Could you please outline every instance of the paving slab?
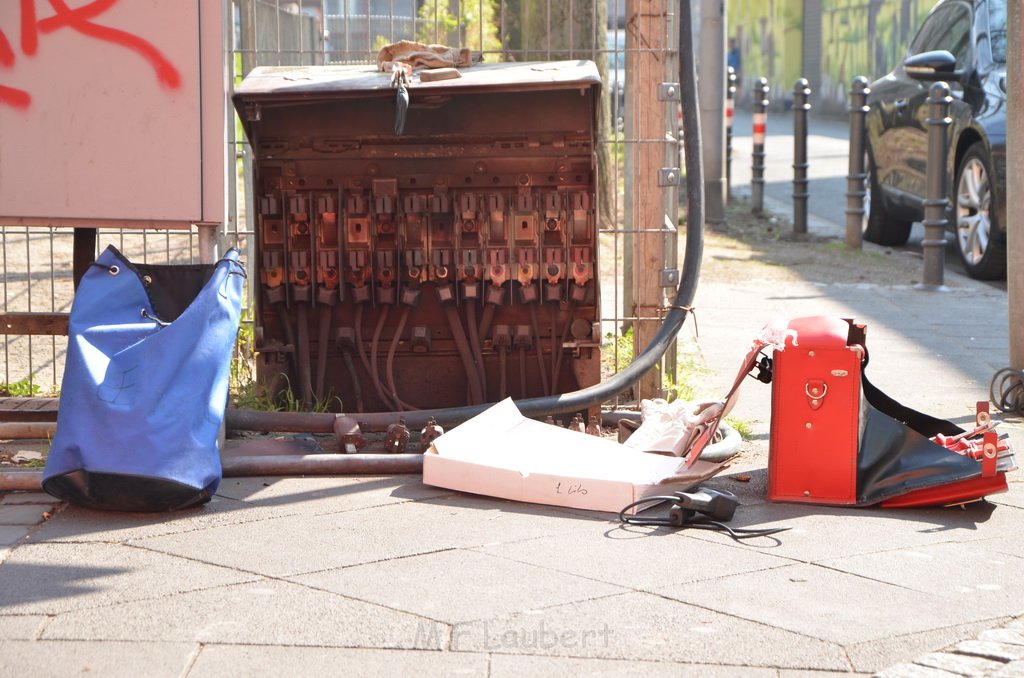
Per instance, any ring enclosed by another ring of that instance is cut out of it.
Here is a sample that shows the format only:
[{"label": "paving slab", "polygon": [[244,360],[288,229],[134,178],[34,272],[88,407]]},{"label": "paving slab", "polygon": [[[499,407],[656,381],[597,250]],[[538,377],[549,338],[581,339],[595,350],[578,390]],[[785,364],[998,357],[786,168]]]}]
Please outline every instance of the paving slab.
[{"label": "paving slab", "polygon": [[881,671],[925,653],[950,646],[963,639],[972,637],[996,623],[992,619],[966,624],[951,626],[910,634],[898,635],[847,646],[846,651],[855,671],[871,673]]},{"label": "paving slab", "polygon": [[943,670],[957,675],[982,678],[1003,667],[1003,662],[998,662],[979,657],[956,654],[946,652],[944,653],[928,653],[915,658],[914,663],[918,665]]},{"label": "paving slab", "polygon": [[783,668],[847,671],[851,668],[841,647],[835,644],[642,592],[633,592],[579,603],[574,603],[523,614],[460,625],[459,648],[468,651],[490,651],[494,654],[561,656],[721,665],[744,667]]},{"label": "paving slab", "polygon": [[55,614],[69,610],[93,608],[209,587],[255,580],[254,576],[224,568],[117,544],[27,544],[16,548],[0,568],[0,613]]},{"label": "paving slab", "polygon": [[[462,549],[444,551],[294,577],[292,581],[452,624],[501,616],[621,593],[623,588],[548,569]],[[452,649],[457,649],[458,634],[464,627],[460,625],[452,630]]]},{"label": "paving slab", "polygon": [[45,624],[49,621],[50,617],[43,615],[16,615],[0,614],[0,640],[31,640],[35,639]]},{"label": "paving slab", "polygon": [[405,475],[390,477],[230,478],[224,480],[215,497],[208,503],[199,507],[171,513],[136,513],[97,511],[69,505],[62,512],[60,521],[45,524],[34,537],[39,540],[56,541],[121,541],[173,534],[182,534],[217,526],[242,524],[289,516],[325,514],[450,494],[450,491],[424,486],[418,477]]},{"label": "paving slab", "polygon": [[969,610],[990,617],[1024,615],[1024,598],[1021,594],[1021,584],[1024,580],[1024,558],[985,549],[986,541],[967,544],[959,543],[946,543],[822,561],[828,567],[876,581],[885,582],[907,589],[923,592],[948,601],[964,612]]},{"label": "paving slab", "polygon": [[1004,663],[1024,659],[1024,647],[1019,645],[999,642],[991,640],[973,639],[960,642],[955,646],[954,651],[958,654],[990,659]]},{"label": "paving slab", "polygon": [[195,643],[158,642],[146,643],[99,643],[77,642],[11,641],[4,643],[3,653],[0,657],[0,674],[22,678],[51,678],[78,677],[91,675],[115,678],[137,678],[141,675],[153,678],[178,678],[184,674],[198,649]]},{"label": "paving slab", "polygon": [[[495,654],[491,658],[489,678],[517,678],[523,676],[543,676],[547,678],[574,678],[578,676],[586,676],[594,678],[732,678],[741,674],[745,678],[776,678],[779,674],[775,669],[728,665],[720,666],[651,661],[632,661],[582,658]],[[826,678],[827,673],[814,672],[818,678]]]},{"label": "paving slab", "polygon": [[30,532],[30,526],[16,526],[0,525],[0,546],[9,546],[14,544]]},{"label": "paving slab", "polygon": [[[819,506],[815,505],[766,502],[762,499],[759,503],[741,506],[730,524],[735,527],[790,527],[788,531],[776,535],[777,546],[762,549],[772,555],[807,562],[817,562],[842,557],[948,542],[966,542],[998,537],[1014,532],[1024,517],[1017,509],[996,507],[983,502],[970,505],[966,508],[892,509]],[[731,540],[725,535],[703,532],[693,537],[723,543]]]},{"label": "paving slab", "polygon": [[[467,495],[451,495],[427,500],[381,506],[335,515],[286,517],[141,540],[136,543],[148,548],[272,576],[288,576],[445,550],[573,532],[591,518],[553,508],[521,504]],[[271,548],[253,549],[268,534],[274,535]]]},{"label": "paving slab", "polygon": [[43,640],[135,641],[145,643],[159,641],[296,646],[441,649],[448,641],[448,626],[341,596],[287,582],[264,580],[258,582],[213,588],[94,609],[68,612],[57,616],[43,632]]},{"label": "paving slab", "polygon": [[60,502],[54,497],[44,492],[13,491],[4,494],[0,499],[0,505],[42,504],[47,505],[54,505]]},{"label": "paving slab", "polygon": [[667,585],[714,578],[737,573],[757,571],[791,564],[792,561],[753,549],[730,544],[720,544],[692,538],[693,531],[679,530],[663,527],[627,526],[617,521],[584,523],[570,533],[510,543],[496,544],[478,547],[481,552],[515,561],[635,589],[649,589]]},{"label": "paving slab", "polygon": [[[1022,471],[1019,470],[1008,476],[1008,492],[992,496],[989,500],[996,505],[1009,506],[1017,508],[1024,509],[1024,479],[1021,478]],[[1015,445],[1015,450],[1018,460],[1018,464],[1024,464],[1024,450]]]},{"label": "paving slab", "polygon": [[778,678],[827,678],[830,676],[867,676],[872,674],[866,673],[861,673],[845,671],[792,670],[785,669],[777,672]]},{"label": "paving slab", "polygon": [[935,668],[912,663],[900,663],[886,669],[875,674],[874,678],[953,678],[960,675],[959,674]]},{"label": "paving slab", "polygon": [[997,671],[992,674],[992,678],[1024,678],[1024,661],[1014,661],[1007,664]]},{"label": "paving slab", "polygon": [[488,656],[482,653],[463,653],[409,650],[391,650],[206,644],[202,649],[188,674],[188,678],[235,676],[308,676],[348,678],[352,676],[390,678],[403,675],[440,676],[488,676]]},{"label": "paving slab", "polygon": [[225,478],[218,489],[218,495],[245,502],[254,506],[280,509],[283,515],[318,515],[442,496],[453,494],[451,490],[424,485],[419,474],[381,477],[363,476],[263,477]]},{"label": "paving slab", "polygon": [[270,519],[291,513],[287,508],[257,506],[226,497],[214,496],[210,502],[202,506],[169,513],[132,513],[94,510],[68,504],[60,511],[59,520],[50,520],[39,528],[33,536],[35,541],[62,542],[116,542],[170,534],[182,534],[221,525],[231,525]]},{"label": "paving slab", "polygon": [[1024,633],[1014,629],[1006,628],[988,630],[980,634],[978,639],[981,640],[1014,645],[1024,646]]},{"label": "paving slab", "polygon": [[38,524],[45,520],[43,514],[49,511],[48,507],[35,504],[8,504],[6,505],[0,505],[0,525],[15,526],[30,526]]},{"label": "paving slab", "polygon": [[993,618],[982,611],[966,610],[949,600],[810,564],[801,564],[756,573],[735,575],[710,582],[697,582],[655,589],[659,595],[811,637],[844,645],[884,639],[894,635],[918,632],[940,627]]}]

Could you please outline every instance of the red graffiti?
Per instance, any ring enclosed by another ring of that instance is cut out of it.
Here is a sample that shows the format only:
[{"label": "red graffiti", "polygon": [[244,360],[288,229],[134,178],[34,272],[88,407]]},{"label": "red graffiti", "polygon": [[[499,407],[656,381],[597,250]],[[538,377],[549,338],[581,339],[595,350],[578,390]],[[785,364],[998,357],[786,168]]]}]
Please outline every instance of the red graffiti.
[{"label": "red graffiti", "polygon": [[[80,7],[72,8],[63,0],[47,0],[55,15],[37,20],[35,0],[20,0],[20,49],[23,55],[33,58],[39,50],[40,36],[48,35],[62,29],[69,29],[89,38],[119,46],[138,54],[152,66],[158,82],[171,89],[178,89],[182,83],[179,71],[154,45],[140,37],[122,30],[92,22],[116,4],[120,0],[94,0]],[[31,96],[27,91],[0,84],[0,104],[23,110],[31,106]],[[8,38],[0,27],[0,68],[14,68],[16,60],[16,55]]]}]

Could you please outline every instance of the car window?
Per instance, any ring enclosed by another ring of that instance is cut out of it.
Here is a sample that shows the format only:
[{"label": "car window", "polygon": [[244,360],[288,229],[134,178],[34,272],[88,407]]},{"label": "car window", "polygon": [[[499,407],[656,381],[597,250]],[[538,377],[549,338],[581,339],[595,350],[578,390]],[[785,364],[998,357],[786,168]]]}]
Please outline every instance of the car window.
[{"label": "car window", "polygon": [[912,43],[910,53],[915,54],[936,50],[947,50],[956,57],[958,64],[963,64],[969,56],[971,19],[969,9],[962,5],[950,5],[939,9],[928,17]]},{"label": "car window", "polygon": [[988,7],[988,27],[990,39],[990,47],[993,60],[1002,63],[1006,63],[1007,49],[1007,9],[1005,0],[990,0]]}]

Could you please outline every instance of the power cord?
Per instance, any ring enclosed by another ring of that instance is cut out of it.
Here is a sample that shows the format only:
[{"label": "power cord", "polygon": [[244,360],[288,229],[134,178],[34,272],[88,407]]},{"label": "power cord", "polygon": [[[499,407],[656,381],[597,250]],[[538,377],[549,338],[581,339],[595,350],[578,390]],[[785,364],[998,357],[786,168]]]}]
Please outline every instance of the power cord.
[{"label": "power cord", "polygon": [[[662,526],[711,530],[725,533],[736,541],[769,536],[791,529],[787,527],[771,528],[732,528],[723,523],[732,518],[739,501],[732,493],[705,488],[699,488],[693,492],[676,492],[671,495],[656,495],[643,498],[627,505],[619,512],[619,519],[622,523],[630,525]],[[626,515],[629,510],[648,504],[652,507],[662,503],[670,503],[668,513],[661,516],[650,516]]]}]

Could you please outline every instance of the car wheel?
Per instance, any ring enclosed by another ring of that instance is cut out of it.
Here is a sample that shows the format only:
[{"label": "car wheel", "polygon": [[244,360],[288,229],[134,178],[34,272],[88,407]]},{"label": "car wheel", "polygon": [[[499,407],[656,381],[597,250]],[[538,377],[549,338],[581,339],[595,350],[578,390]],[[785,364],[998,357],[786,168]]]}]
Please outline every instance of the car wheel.
[{"label": "car wheel", "polygon": [[913,222],[894,218],[886,210],[874,167],[873,156],[868,151],[865,163],[866,183],[867,183],[864,202],[865,217],[862,226],[862,237],[866,241],[886,246],[900,246],[906,244],[909,238]]},{"label": "car wheel", "polygon": [[977,141],[967,151],[957,171],[955,202],[956,236],[960,256],[970,277],[985,280],[1002,278],[1006,272],[1006,246],[1005,233],[1001,231],[996,220],[996,210],[992,203],[991,166],[983,144]]}]

